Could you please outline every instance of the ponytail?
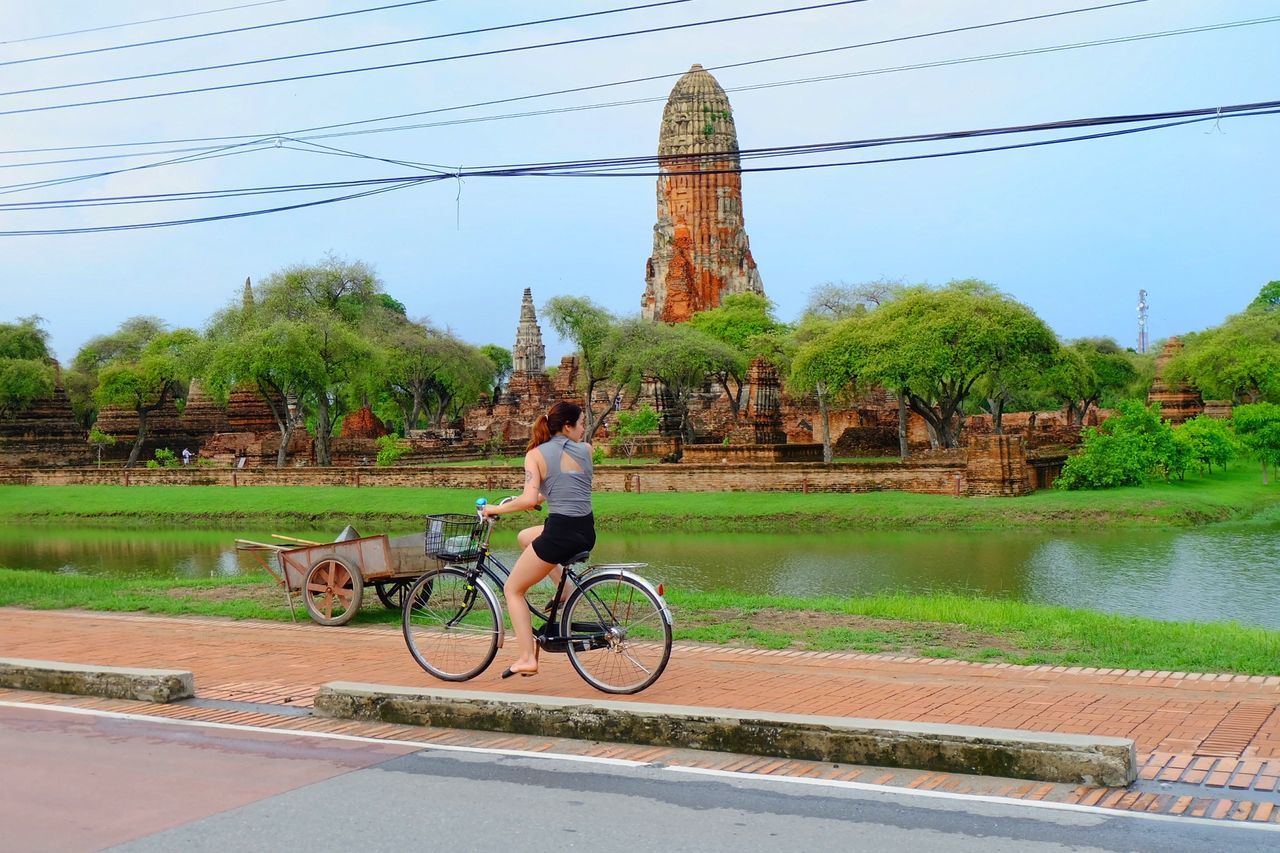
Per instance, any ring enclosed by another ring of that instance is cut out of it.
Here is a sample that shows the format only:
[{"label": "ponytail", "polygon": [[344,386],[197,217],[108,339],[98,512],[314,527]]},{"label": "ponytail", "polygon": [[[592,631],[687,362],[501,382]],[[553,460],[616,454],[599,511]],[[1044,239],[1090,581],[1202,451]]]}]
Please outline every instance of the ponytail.
[{"label": "ponytail", "polygon": [[540,415],[534,423],[532,428],[531,436],[527,447],[526,452],[550,440],[551,434],[548,424],[548,419],[546,415]]},{"label": "ponytail", "polygon": [[550,440],[553,436],[561,433],[568,426],[577,424],[583,413],[582,407],[563,400],[552,405],[546,414],[538,417],[532,427],[532,432],[526,452]]}]

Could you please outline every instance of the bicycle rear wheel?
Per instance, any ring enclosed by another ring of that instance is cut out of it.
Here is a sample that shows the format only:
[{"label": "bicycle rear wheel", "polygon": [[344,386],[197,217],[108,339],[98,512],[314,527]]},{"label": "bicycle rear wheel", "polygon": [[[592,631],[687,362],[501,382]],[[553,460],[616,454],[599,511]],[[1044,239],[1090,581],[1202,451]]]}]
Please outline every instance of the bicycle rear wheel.
[{"label": "bicycle rear wheel", "polygon": [[633,694],[645,689],[656,681],[669,661],[672,642],[671,620],[665,605],[651,589],[627,573],[607,571],[589,576],[570,597],[564,611],[562,632],[568,639],[568,653],[572,665],[582,678],[598,690],[616,694]]},{"label": "bicycle rear wheel", "polygon": [[481,673],[494,659],[499,644],[500,612],[496,596],[482,578],[474,577],[465,569],[447,566],[429,572],[417,579],[405,595],[402,617],[403,632],[408,649],[415,660],[424,670],[440,679],[451,681],[465,681]]}]

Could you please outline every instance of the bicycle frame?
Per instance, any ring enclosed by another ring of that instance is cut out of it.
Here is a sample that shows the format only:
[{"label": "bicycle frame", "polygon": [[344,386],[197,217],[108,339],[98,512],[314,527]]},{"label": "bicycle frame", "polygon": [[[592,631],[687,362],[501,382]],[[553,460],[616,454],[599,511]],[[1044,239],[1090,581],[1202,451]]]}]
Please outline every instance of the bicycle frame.
[{"label": "bicycle frame", "polygon": [[[566,582],[572,582],[575,588],[579,587],[587,575],[602,571],[617,571],[647,588],[662,605],[668,619],[670,615],[664,600],[645,579],[627,570],[647,565],[642,563],[621,563],[586,567],[586,571],[578,573],[569,566],[561,566],[561,574],[549,615],[533,607],[529,608],[534,627],[535,640],[546,652],[567,653],[570,644],[575,642],[577,650],[585,650],[606,647],[609,643],[610,631],[617,620],[607,603],[594,596],[587,598],[597,621],[592,623],[576,623],[566,628],[558,624],[559,611],[568,603],[565,594]],[[473,567],[467,572],[484,576],[497,587],[500,595],[511,571],[490,549],[490,539],[495,522],[494,517],[479,515],[484,527],[478,542],[479,555]],[[500,647],[505,644],[505,626],[501,626]]]}]

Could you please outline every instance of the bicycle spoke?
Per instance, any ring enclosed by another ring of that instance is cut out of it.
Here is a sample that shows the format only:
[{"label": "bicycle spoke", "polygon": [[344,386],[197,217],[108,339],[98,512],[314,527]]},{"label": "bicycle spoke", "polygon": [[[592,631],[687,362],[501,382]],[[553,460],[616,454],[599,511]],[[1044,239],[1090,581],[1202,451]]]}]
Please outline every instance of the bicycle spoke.
[{"label": "bicycle spoke", "polygon": [[[569,644],[571,662],[580,675],[599,690],[616,693],[634,693],[647,687],[660,676],[669,658],[671,638],[669,619],[659,599],[632,579],[621,575],[601,575],[584,582],[579,596],[571,602],[564,623],[573,627],[572,636],[586,642],[589,648]],[[632,634],[656,635],[653,642],[633,642]]]},{"label": "bicycle spoke", "polygon": [[406,642],[416,661],[431,674],[449,680],[466,680],[486,668],[496,653],[498,638],[498,615],[492,597],[479,587],[476,580],[463,569],[447,568],[430,574],[416,582],[406,598],[411,604],[404,609],[403,626]]}]

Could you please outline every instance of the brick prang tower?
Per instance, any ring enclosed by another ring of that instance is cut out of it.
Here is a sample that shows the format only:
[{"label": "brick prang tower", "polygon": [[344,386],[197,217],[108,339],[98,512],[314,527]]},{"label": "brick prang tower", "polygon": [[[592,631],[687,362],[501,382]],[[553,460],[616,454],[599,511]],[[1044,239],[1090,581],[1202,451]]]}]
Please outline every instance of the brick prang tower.
[{"label": "brick prang tower", "polygon": [[641,302],[643,318],[681,323],[697,312],[717,307],[725,295],[747,292],[763,294],[763,284],[750,250],[743,219],[737,135],[727,95],[712,75],[696,63],[674,86],[664,110],[658,150],[661,175],[657,183],[657,219],[654,229],[654,247],[646,269],[646,288]]},{"label": "brick prang tower", "polygon": [[513,360],[513,373],[543,374],[545,366],[545,350],[531,295],[531,288],[524,288],[520,316],[515,343],[512,350]]}]

